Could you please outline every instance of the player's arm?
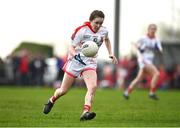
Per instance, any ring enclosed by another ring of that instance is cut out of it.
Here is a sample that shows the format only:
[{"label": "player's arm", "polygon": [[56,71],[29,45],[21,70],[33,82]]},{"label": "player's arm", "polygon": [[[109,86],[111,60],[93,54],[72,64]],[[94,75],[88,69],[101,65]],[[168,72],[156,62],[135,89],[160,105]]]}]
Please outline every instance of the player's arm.
[{"label": "player's arm", "polygon": [[75,48],[75,46],[71,45],[69,47],[69,53],[71,56],[73,58],[81,63],[81,64],[86,65],[82,59],[81,58],[80,54],[78,53],[77,55]]},{"label": "player's arm", "polygon": [[117,59],[112,53],[112,48],[109,38],[105,38],[105,40],[104,41],[109,54],[109,58],[111,58],[113,63],[116,64],[118,63]]},{"label": "player's arm", "polygon": [[133,42],[132,45],[132,46],[136,51],[136,52],[140,53],[139,46],[137,42]]},{"label": "player's arm", "polygon": [[70,45],[68,50],[70,55],[73,57],[77,54],[76,53],[75,47],[76,46]]},{"label": "player's arm", "polygon": [[71,37],[71,43],[68,50],[69,50],[70,55],[73,57],[77,54],[75,48],[78,46],[82,39],[83,35],[81,34],[83,34],[82,29],[77,29],[79,28],[75,29],[75,30]]},{"label": "player's arm", "polygon": [[162,55],[163,49],[160,41],[158,40],[155,45],[155,49],[157,49]]},{"label": "player's arm", "polygon": [[161,63],[164,63],[163,50],[162,46],[160,41],[158,39],[156,46],[155,44],[155,49],[158,49],[155,51],[158,51],[159,57]]},{"label": "player's arm", "polygon": [[81,64],[86,65],[82,59],[80,55],[80,53],[76,53],[76,49],[75,49],[77,45],[81,42],[83,36],[81,30],[80,28],[79,31],[75,31],[75,34],[74,32],[71,38],[72,40],[70,47],[69,45],[69,53],[72,57],[73,58],[81,63]]},{"label": "player's arm", "polygon": [[139,51],[137,52],[143,53],[144,53],[144,52],[146,48],[145,44],[142,38],[140,39],[135,43],[134,44],[135,48]]}]

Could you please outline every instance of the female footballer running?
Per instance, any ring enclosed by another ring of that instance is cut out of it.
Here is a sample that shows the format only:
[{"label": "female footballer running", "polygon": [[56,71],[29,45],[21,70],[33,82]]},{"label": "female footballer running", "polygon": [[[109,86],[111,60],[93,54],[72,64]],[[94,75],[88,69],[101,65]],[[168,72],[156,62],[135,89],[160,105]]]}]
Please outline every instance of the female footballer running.
[{"label": "female footballer running", "polygon": [[146,76],[144,75],[151,75],[152,77],[151,81],[150,86],[149,96],[151,99],[158,100],[157,94],[156,96],[155,94],[156,88],[156,84],[159,77],[159,72],[155,65],[153,64],[154,54],[155,51],[159,51],[159,53],[162,53],[162,48],[160,40],[155,36],[155,34],[157,30],[157,26],[155,24],[151,24],[148,26],[148,30],[147,35],[139,39],[139,40],[135,45],[138,50],[137,55],[138,55],[138,59],[139,67],[140,68],[137,76],[130,84],[127,90],[123,93],[124,98],[128,99],[129,97],[129,95],[133,89],[134,86]]},{"label": "female footballer running", "polygon": [[100,47],[103,43],[104,42],[107,48],[109,55],[109,56],[114,64],[117,64],[117,60],[115,56],[112,54],[112,50],[110,41],[108,37],[108,32],[106,28],[102,26],[105,17],[103,12],[99,10],[95,10],[90,14],[89,21],[90,22],[86,22],[81,26],[75,29],[74,33],[73,33],[71,38],[72,42],[69,48],[69,54],[68,59],[63,68],[64,72],[65,72],[61,87],[57,89],[56,90],[53,96],[49,99],[47,104],[45,104],[43,113],[48,114],[55,103],[56,100],[62,96],[67,93],[73,82],[76,77],[81,76],[84,80],[87,88],[87,92],[85,96],[85,100],[82,115],[80,116],[80,120],[89,120],[93,119],[96,115],[96,113],[92,112],[90,112],[92,105],[93,98],[97,87],[97,75],[96,71],[97,65],[97,56],[93,57],[87,57],[82,54],[81,49],[82,44],[87,41],[93,41],[97,43],[98,47]]}]

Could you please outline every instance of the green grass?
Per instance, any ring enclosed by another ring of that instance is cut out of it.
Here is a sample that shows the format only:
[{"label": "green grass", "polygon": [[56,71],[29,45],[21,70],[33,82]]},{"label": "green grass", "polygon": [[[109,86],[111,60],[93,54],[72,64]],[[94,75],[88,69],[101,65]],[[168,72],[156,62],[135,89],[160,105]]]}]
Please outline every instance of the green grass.
[{"label": "green grass", "polygon": [[94,103],[91,111],[95,111],[97,115],[95,119],[90,121],[82,122],[79,121],[80,114],[81,114],[84,101],[85,89],[73,88],[64,96],[56,102],[55,106],[49,114],[45,115],[42,113],[43,105],[53,93],[55,89],[45,88],[30,88],[10,87],[0,87],[0,127],[10,127],[14,126],[19,127],[66,127],[70,126],[75,127],[85,127],[89,126],[94,127],[114,127],[125,126],[123,127],[134,126],[138,127],[140,126],[147,127],[145,126],[153,127],[157,127],[164,126],[168,127],[173,126],[180,127],[180,92],[175,90],[165,91],[159,91],[157,92],[160,99],[159,101],[154,101],[148,98],[148,94],[147,90],[135,90],[131,95],[130,100],[123,99],[122,95],[122,91],[114,89],[98,89],[94,98]]}]

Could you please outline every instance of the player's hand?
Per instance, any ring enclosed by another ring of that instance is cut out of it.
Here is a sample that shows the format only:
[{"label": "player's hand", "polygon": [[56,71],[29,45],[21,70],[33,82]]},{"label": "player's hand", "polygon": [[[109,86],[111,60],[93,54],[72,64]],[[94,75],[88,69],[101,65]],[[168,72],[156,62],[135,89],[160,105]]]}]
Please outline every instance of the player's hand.
[{"label": "player's hand", "polygon": [[74,59],[80,62],[81,64],[86,65],[81,58],[80,54],[78,54],[74,56]]},{"label": "player's hand", "polygon": [[144,53],[145,50],[141,48],[139,48],[137,49],[141,52],[139,53]]},{"label": "player's hand", "polygon": [[113,55],[109,55],[109,58],[112,59],[112,63],[114,64],[118,64],[118,62],[117,58]]}]

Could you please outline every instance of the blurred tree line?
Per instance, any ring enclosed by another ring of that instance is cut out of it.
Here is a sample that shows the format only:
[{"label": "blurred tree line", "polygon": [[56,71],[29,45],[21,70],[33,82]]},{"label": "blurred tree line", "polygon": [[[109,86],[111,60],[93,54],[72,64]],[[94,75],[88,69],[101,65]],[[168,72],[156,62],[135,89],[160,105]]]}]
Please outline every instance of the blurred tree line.
[{"label": "blurred tree line", "polygon": [[33,54],[41,53],[43,56],[48,57],[52,57],[53,55],[53,47],[49,45],[42,44],[38,44],[35,42],[23,42],[16,48],[15,49],[12,53],[14,54],[17,53],[17,52],[23,50],[21,49],[26,49],[32,53]]}]

